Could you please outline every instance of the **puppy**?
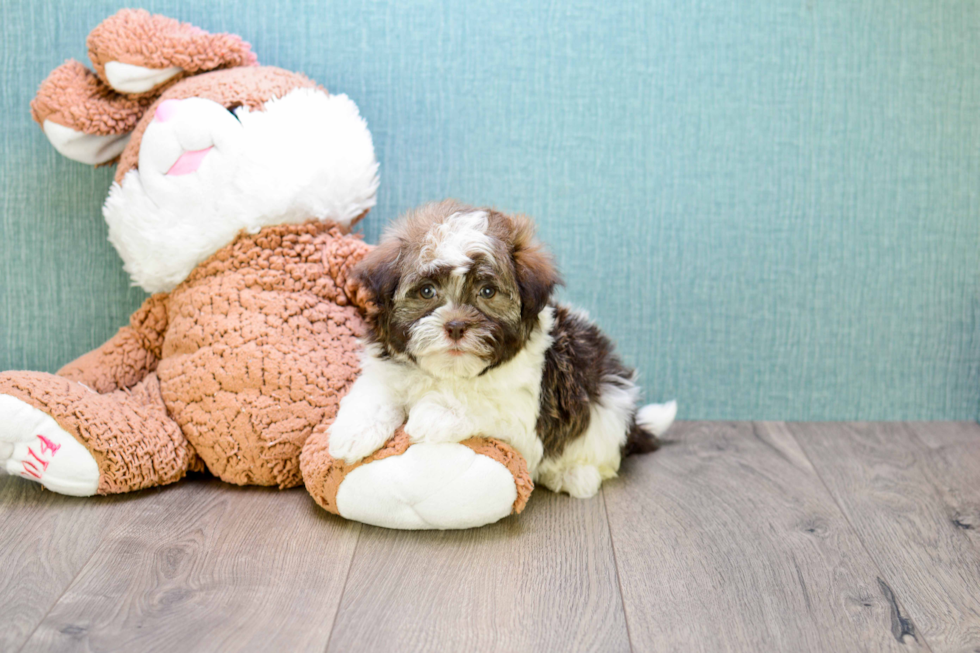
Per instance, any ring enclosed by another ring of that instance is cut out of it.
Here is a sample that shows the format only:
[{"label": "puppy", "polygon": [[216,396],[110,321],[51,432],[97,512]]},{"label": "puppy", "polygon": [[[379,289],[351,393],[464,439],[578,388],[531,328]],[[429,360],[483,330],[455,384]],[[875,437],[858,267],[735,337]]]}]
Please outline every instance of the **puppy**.
[{"label": "puppy", "polygon": [[635,374],[614,355],[612,344],[585,315],[550,300],[560,279],[551,259],[535,238],[533,222],[523,216],[509,216],[491,209],[475,209],[450,200],[420,207],[389,227],[378,246],[353,272],[373,300],[367,318],[369,331],[361,374],[343,401],[330,431],[330,455],[352,463],[378,450],[407,419],[406,432],[414,442],[458,442],[479,434],[507,442],[523,455],[533,478],[549,488],[582,498],[594,496],[603,480],[616,475],[623,454],[651,451],[676,414],[676,404],[650,405],[638,410]]}]

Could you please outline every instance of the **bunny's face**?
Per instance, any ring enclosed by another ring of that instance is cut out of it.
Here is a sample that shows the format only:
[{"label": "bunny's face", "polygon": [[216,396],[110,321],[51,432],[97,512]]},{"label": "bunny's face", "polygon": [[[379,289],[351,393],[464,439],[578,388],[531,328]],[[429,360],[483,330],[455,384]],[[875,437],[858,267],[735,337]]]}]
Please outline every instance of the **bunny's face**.
[{"label": "bunny's face", "polygon": [[[349,226],[374,206],[378,172],[370,134],[354,103],[344,95],[329,95],[302,77],[273,68],[249,67],[209,73],[180,82],[165,93],[143,117],[122,156],[120,167],[103,211],[112,241],[134,281],[150,292],[168,291],[183,280],[197,264],[231,241],[243,228],[253,234],[268,225],[303,222],[315,218]],[[231,87],[247,90],[251,97],[211,91]],[[256,99],[256,90],[274,86],[279,93],[263,93]],[[288,81],[296,83],[292,89],[281,89]]]},{"label": "bunny's face", "polygon": [[[134,282],[150,292],[169,291],[182,281],[198,264],[233,240],[241,230],[255,233],[266,226],[320,219],[350,226],[374,206],[378,169],[369,132],[354,103],[344,95],[331,95],[303,76],[276,68],[245,65],[189,76],[193,63],[182,60],[155,63],[181,64],[156,69],[111,59],[103,42],[98,50],[97,77],[75,62],[66,63],[46,80],[31,108],[54,146],[66,156],[98,165],[118,157],[118,170],[104,209],[110,237]],[[173,21],[161,24],[186,31],[186,38],[221,67],[221,59],[199,44],[202,38],[224,38],[217,44],[227,48],[228,35],[211,35]],[[114,92],[106,83],[122,84],[126,89],[151,89],[140,94]],[[232,48],[236,59],[251,63],[247,46]],[[152,23],[161,19],[143,12],[131,12]],[[93,35],[121,16],[122,11],[95,30]],[[135,16],[125,14],[127,26]]]}]

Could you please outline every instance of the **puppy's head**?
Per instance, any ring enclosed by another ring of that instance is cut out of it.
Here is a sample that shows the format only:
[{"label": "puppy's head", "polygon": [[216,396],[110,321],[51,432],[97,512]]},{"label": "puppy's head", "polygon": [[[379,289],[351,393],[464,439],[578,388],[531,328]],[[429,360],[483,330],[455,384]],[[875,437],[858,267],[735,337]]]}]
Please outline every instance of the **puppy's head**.
[{"label": "puppy's head", "polygon": [[509,216],[490,209],[477,209],[451,200],[423,206],[407,214],[386,231],[379,246],[360,263],[354,273],[373,298],[367,315],[372,337],[385,355],[416,364],[434,375],[474,377],[509,360],[522,350],[538,324],[538,317],[560,280],[551,258],[534,237],[534,224],[525,216]]}]

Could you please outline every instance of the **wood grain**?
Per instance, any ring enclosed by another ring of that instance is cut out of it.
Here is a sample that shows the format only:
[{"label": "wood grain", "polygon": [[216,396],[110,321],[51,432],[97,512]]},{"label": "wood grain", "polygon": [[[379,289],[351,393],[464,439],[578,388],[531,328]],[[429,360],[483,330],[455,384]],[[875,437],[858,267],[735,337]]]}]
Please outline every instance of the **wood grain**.
[{"label": "wood grain", "polygon": [[164,489],[138,503],[139,507],[109,535],[25,645],[24,651],[113,650],[130,651],[236,651],[243,650],[322,651],[330,632],[360,526],[326,514],[300,489],[289,491],[232,487],[213,480],[195,479]]},{"label": "wood grain", "polygon": [[523,515],[480,529],[458,532],[396,532],[364,526],[328,651],[627,651],[629,646],[603,504],[599,497],[583,501],[537,489]]},{"label": "wood grain", "polygon": [[715,423],[680,423],[670,431],[671,442],[656,454],[627,460],[620,477],[604,487],[631,640],[636,651],[895,651],[922,650],[926,645],[895,616],[905,617],[899,602],[875,565],[783,424]]},{"label": "wood grain", "polygon": [[[934,651],[972,651],[980,649],[980,552],[972,543],[966,529],[954,523],[959,516],[950,498],[959,495],[976,501],[980,468],[980,445],[964,440],[962,429],[950,428],[944,436],[938,429],[926,436],[938,448],[930,449],[909,426],[901,423],[795,424],[790,427],[825,482],[914,622]],[[950,486],[944,491],[938,491],[933,481],[942,484],[952,481],[974,486]],[[950,473],[958,474],[958,479],[941,477]],[[944,439],[950,443],[944,453],[942,444]]]},{"label": "wood grain", "polygon": [[87,499],[61,496],[44,490],[37,484],[19,478],[0,475],[0,611],[0,651],[16,651],[31,634],[89,559],[102,540],[106,526],[114,519],[127,519],[132,517],[131,502],[124,497]]},{"label": "wood grain", "polygon": [[969,538],[980,556],[980,425],[974,422],[950,422],[930,423],[912,422],[907,425],[924,448],[926,454],[921,458],[922,470],[939,495],[950,523]]},{"label": "wood grain", "polygon": [[583,502],[538,489],[524,514],[486,528],[460,532],[400,532],[350,524],[321,511],[304,492],[232,487],[198,477],[170,487],[111,498],[77,499],[52,494],[16,478],[0,477],[0,650],[69,650],[210,651],[214,650],[409,651],[419,650],[552,651],[698,650],[709,651],[973,651],[980,643],[980,426],[973,423],[797,424],[746,423],[678,423],[661,452],[627,461],[620,478],[605,485],[602,497]]}]

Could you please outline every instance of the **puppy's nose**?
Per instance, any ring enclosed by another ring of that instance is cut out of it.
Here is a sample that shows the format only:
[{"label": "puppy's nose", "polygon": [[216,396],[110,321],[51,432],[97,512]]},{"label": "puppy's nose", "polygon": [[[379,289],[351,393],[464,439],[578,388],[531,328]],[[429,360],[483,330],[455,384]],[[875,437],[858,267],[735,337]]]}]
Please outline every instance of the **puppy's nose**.
[{"label": "puppy's nose", "polygon": [[467,323],[461,320],[451,320],[445,324],[445,331],[453,341],[459,341],[463,336],[468,327]]}]

